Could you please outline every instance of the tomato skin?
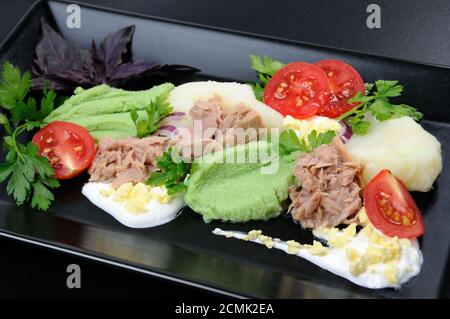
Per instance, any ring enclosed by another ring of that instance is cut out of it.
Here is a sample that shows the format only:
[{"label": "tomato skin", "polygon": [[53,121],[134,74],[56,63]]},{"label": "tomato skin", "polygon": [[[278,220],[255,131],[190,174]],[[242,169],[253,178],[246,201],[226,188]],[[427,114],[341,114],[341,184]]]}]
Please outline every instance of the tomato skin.
[{"label": "tomato skin", "polygon": [[347,103],[347,100],[354,96],[358,91],[365,95],[365,88],[363,79],[357,71],[351,65],[339,60],[320,60],[315,63],[315,65],[322,69],[325,73],[328,79],[331,92],[329,103],[325,103],[318,111],[318,115],[326,116],[332,118],[336,118],[358,105],[358,103]]},{"label": "tomato skin", "polygon": [[319,109],[327,99],[329,88],[328,81],[325,73],[318,66],[304,62],[295,62],[287,65],[274,74],[267,84],[264,90],[264,102],[277,111],[285,116],[290,115],[296,118],[306,118],[316,114]]},{"label": "tomato skin", "polygon": [[80,174],[91,165],[96,153],[95,143],[92,137],[85,128],[73,123],[60,121],[54,121],[39,130],[33,137],[32,142],[39,147],[39,155],[43,156],[49,159],[50,163],[55,171],[54,177],[59,180],[70,179]]},{"label": "tomato skin", "polygon": [[422,216],[412,197],[404,185],[402,181],[394,177],[389,170],[381,170],[369,183],[364,190],[364,203],[367,215],[372,224],[379,230],[386,235],[391,237],[408,238],[413,238],[421,236],[424,232],[424,226]]}]

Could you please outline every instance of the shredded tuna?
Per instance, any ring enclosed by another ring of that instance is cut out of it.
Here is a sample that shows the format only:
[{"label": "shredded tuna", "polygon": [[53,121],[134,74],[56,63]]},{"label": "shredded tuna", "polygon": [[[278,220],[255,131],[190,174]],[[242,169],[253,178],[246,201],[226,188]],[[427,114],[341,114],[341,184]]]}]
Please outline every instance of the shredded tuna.
[{"label": "shredded tuna", "polygon": [[351,156],[347,153],[339,139],[336,137],[330,145],[321,145],[310,153],[300,155],[297,161],[294,172],[298,185],[290,188],[290,196],[292,203],[289,210],[294,220],[298,221],[304,228],[330,227],[334,227],[340,224],[352,222],[355,218],[361,207],[362,203],[360,193],[361,189],[357,181],[358,181],[361,169],[359,164],[352,162]]},{"label": "shredded tuna", "polygon": [[89,170],[90,177],[90,181],[99,182],[112,183],[112,186],[116,188],[122,184],[128,182],[136,183],[145,181],[150,173],[156,170],[156,157],[161,156],[168,142],[168,138],[155,136],[152,136],[141,139],[132,137],[118,140],[114,140],[110,138],[106,137],[100,140],[96,156]]},{"label": "shredded tuna", "polygon": [[201,122],[201,132],[194,131],[194,138],[198,139],[201,138],[208,139],[213,138],[216,130],[222,122],[222,111],[218,99],[213,99],[208,101],[199,101],[190,109],[189,114],[194,122],[196,121]]},{"label": "shredded tuna", "polygon": [[195,158],[221,149],[239,144],[243,144],[259,139],[259,128],[263,127],[262,119],[258,113],[244,105],[237,106],[235,110],[227,114],[225,114],[220,106],[220,98],[216,97],[206,101],[197,101],[188,113],[192,119],[192,125],[189,136],[177,136],[173,138],[170,144],[182,150],[182,155],[185,157]]},{"label": "shredded tuna", "polygon": [[244,144],[258,139],[258,129],[264,127],[259,113],[254,110],[249,108],[244,105],[240,105],[232,112],[224,116],[222,123],[219,126],[215,135],[215,140],[221,144],[228,147],[240,144]]}]

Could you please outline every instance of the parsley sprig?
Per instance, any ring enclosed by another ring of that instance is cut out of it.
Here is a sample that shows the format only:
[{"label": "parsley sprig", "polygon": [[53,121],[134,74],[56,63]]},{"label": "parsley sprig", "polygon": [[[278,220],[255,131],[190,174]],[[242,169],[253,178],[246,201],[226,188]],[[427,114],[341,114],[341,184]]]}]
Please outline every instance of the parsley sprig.
[{"label": "parsley sprig", "polygon": [[130,115],[136,127],[137,137],[141,138],[150,135],[160,128],[159,122],[165,117],[172,112],[173,108],[167,101],[167,94],[162,94],[157,97],[152,101],[150,102],[149,107],[145,109],[147,116],[146,120],[139,119],[138,112],[135,110],[131,111]]},{"label": "parsley sprig", "polygon": [[325,132],[318,133],[315,129],[309,134],[307,138],[299,139],[297,135],[294,130],[289,129],[280,133],[280,155],[287,155],[294,152],[299,151],[306,153],[311,152],[320,145],[324,144],[328,144],[332,141],[336,134],[336,132],[332,130],[329,130]]},{"label": "parsley sprig", "polygon": [[359,92],[347,102],[352,103],[360,103],[356,107],[336,118],[336,120],[343,120],[351,127],[354,134],[361,135],[367,134],[370,122],[366,120],[366,113],[371,113],[378,121],[383,121],[404,116],[409,116],[418,122],[424,115],[411,106],[404,104],[394,104],[390,102],[389,98],[400,96],[403,90],[403,86],[396,81],[379,80],[374,83],[366,83],[366,95],[364,95]]},{"label": "parsley sprig", "polygon": [[3,127],[6,134],[3,138],[3,149],[7,152],[5,160],[0,166],[0,183],[8,179],[7,188],[8,195],[12,195],[17,205],[21,205],[31,199],[31,207],[46,211],[54,199],[54,197],[50,190],[59,187],[59,182],[53,178],[54,171],[47,158],[38,155],[38,147],[31,142],[23,144],[18,141],[20,135],[40,126],[43,120],[54,108],[56,96],[55,91],[44,88],[43,96],[39,103],[33,98],[26,99],[31,84],[30,75],[27,71],[22,75],[20,69],[5,61],[1,72],[0,89],[0,105],[6,112],[0,114],[0,123]]},{"label": "parsley sprig", "polygon": [[186,185],[184,184],[184,180],[189,172],[191,167],[188,163],[186,163],[179,157],[179,153],[175,150],[170,148],[164,152],[162,156],[161,156],[156,159],[157,165],[160,170],[151,174],[151,175],[147,181],[147,184],[155,186],[166,186],[169,196],[183,191],[186,189]]},{"label": "parsley sprig", "polygon": [[279,61],[267,56],[262,57],[255,55],[250,55],[250,62],[251,68],[257,71],[260,83],[249,83],[253,90],[257,99],[261,101],[263,100],[264,88],[265,86],[274,74],[283,67],[286,65],[280,61]]}]

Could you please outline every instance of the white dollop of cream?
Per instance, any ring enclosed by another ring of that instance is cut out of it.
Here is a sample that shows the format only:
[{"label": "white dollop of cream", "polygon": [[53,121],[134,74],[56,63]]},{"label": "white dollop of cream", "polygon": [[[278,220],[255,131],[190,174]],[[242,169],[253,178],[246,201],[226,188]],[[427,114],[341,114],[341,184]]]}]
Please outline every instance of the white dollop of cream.
[{"label": "white dollop of cream", "polygon": [[[394,264],[396,271],[396,278],[395,282],[389,281],[385,273],[386,269],[391,265],[383,264],[379,264],[375,265],[366,271],[358,275],[353,275],[350,270],[350,263],[346,254],[346,248],[356,249],[359,252],[364,252],[370,244],[369,240],[362,231],[350,239],[344,247],[337,248],[323,247],[318,243],[321,250],[314,249],[309,245],[303,245],[296,243],[298,246],[293,246],[291,241],[284,241],[277,239],[267,239],[271,237],[260,235],[252,236],[252,234],[258,234],[258,231],[253,231],[247,234],[242,232],[234,231],[226,231],[216,228],[212,234],[224,236],[228,238],[235,238],[252,242],[264,245],[269,248],[275,248],[292,255],[296,255],[307,260],[320,267],[352,282],[360,286],[375,289],[387,288],[389,287],[398,288],[403,284],[420,272],[423,259],[417,240],[415,239],[409,242],[401,241],[401,256]],[[327,235],[321,235],[320,238],[326,241]],[[327,252],[322,253],[316,253],[322,250]],[[270,246],[266,245],[270,241]]]},{"label": "white dollop of cream", "polygon": [[[82,194],[93,204],[106,212],[122,224],[131,228],[146,228],[158,226],[169,222],[176,218],[180,210],[185,206],[182,194],[178,194],[172,197],[166,204],[152,198],[149,202],[144,205],[145,211],[134,213],[127,211],[124,204],[118,201],[114,200],[113,196],[106,196],[101,192],[109,192],[111,188],[110,184],[94,182],[89,182],[84,185],[82,189]],[[158,191],[162,191],[164,189],[160,187],[153,188]]]}]

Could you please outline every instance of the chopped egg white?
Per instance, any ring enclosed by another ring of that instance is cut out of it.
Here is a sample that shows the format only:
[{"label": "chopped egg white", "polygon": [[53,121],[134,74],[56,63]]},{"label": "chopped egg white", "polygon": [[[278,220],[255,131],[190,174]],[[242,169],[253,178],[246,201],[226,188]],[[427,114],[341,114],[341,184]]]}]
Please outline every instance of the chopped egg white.
[{"label": "chopped egg white", "polygon": [[283,127],[287,129],[291,129],[295,131],[298,137],[303,139],[308,137],[309,134],[314,130],[318,133],[322,133],[330,130],[334,131],[338,134],[341,132],[342,128],[341,124],[337,121],[333,119],[327,117],[317,116],[313,116],[309,118],[303,119],[296,119],[289,115],[284,118]]},{"label": "chopped egg white", "polygon": [[265,245],[266,247],[280,249],[289,254],[301,257],[337,275],[347,279],[360,286],[375,289],[391,287],[397,288],[420,272],[422,261],[422,255],[417,240],[391,238],[384,235],[369,224],[360,232],[356,234],[356,224],[352,224],[342,230],[335,228],[324,228],[313,231],[314,236],[327,243],[328,247],[324,246],[320,241],[315,240],[312,245],[304,245],[292,240],[287,241],[273,240],[269,236],[263,235],[260,230],[253,230],[247,234],[240,232],[226,231],[216,228],[212,233],[230,238],[232,237]]},{"label": "chopped egg white", "polygon": [[111,185],[106,183],[89,182],[82,187],[82,194],[87,197],[89,201],[109,214],[124,225],[133,228],[145,228],[157,226],[172,221],[184,205],[183,194],[178,194],[174,196],[169,196],[165,187],[151,187],[142,183],[133,184],[129,183],[122,184],[119,188],[113,189]]}]

